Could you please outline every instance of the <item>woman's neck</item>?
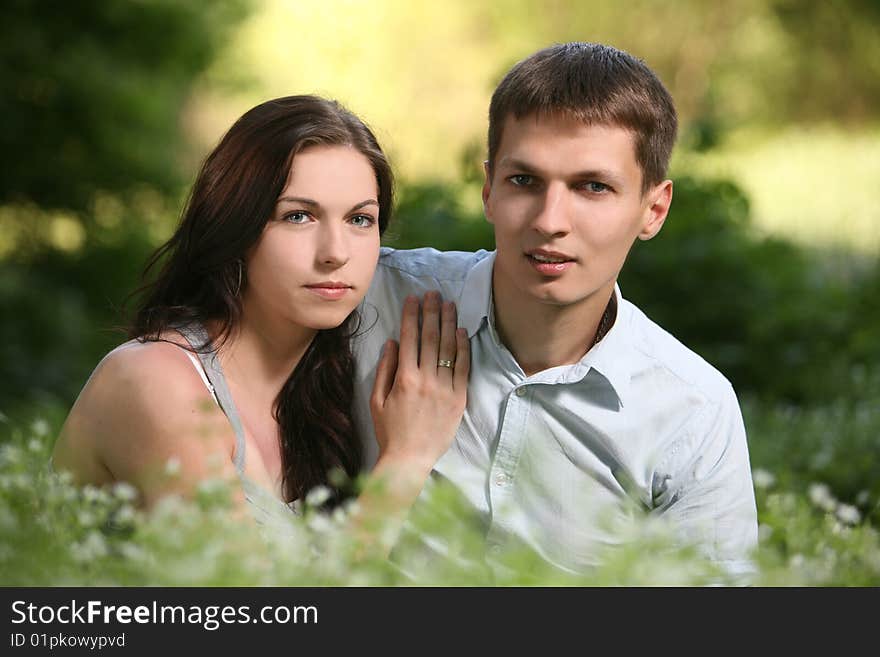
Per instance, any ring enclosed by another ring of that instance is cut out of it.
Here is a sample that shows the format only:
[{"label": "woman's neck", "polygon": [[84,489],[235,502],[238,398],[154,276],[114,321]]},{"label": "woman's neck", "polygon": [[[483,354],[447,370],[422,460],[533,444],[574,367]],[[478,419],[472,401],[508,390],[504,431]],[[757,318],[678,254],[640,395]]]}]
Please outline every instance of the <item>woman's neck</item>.
[{"label": "woman's neck", "polygon": [[317,332],[315,329],[293,326],[289,322],[262,315],[254,308],[247,306],[245,301],[241,321],[221,349],[219,356],[225,373],[239,387],[248,389],[250,396],[273,403],[278,394],[305,353]]}]

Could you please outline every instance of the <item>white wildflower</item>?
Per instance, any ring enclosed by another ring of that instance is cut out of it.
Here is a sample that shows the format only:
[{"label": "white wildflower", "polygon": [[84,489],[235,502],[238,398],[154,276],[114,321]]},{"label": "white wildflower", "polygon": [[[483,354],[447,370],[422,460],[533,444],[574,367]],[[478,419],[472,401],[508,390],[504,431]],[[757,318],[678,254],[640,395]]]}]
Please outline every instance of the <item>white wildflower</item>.
[{"label": "white wildflower", "polygon": [[119,508],[119,509],[115,515],[114,522],[118,524],[130,524],[135,520],[136,514],[135,509],[129,504],[125,504]]},{"label": "white wildflower", "polygon": [[142,561],[146,560],[148,556],[144,549],[132,542],[125,541],[118,545],[118,549],[121,555],[126,559],[133,561]]},{"label": "white wildflower", "polygon": [[176,514],[182,511],[186,503],[181,496],[177,494],[170,494],[160,497],[153,508],[152,514],[154,517],[171,518]]},{"label": "white wildflower", "polygon": [[48,421],[43,418],[38,418],[31,423],[31,429],[32,433],[39,437],[44,437],[48,434],[50,430],[50,426]]},{"label": "white wildflower", "polygon": [[353,516],[359,514],[361,510],[360,506],[356,498],[350,498],[344,502],[342,506],[348,516]]},{"label": "white wildflower", "polygon": [[83,495],[83,499],[87,502],[95,502],[99,500],[103,497],[100,489],[93,485],[87,484],[82,488]]},{"label": "white wildflower", "polygon": [[830,489],[826,484],[820,483],[814,483],[809,486],[808,495],[811,502],[817,507],[827,512],[834,511],[836,504],[836,500],[831,493]]},{"label": "white wildflower", "polygon": [[307,507],[319,507],[330,499],[332,493],[328,487],[319,485],[311,489],[306,496],[305,502]]},{"label": "white wildflower", "polygon": [[836,510],[836,517],[843,523],[849,525],[857,525],[861,520],[861,516],[859,510],[854,506],[846,504],[840,504]]},{"label": "white wildflower", "polygon": [[865,506],[869,503],[870,499],[870,494],[868,490],[862,490],[856,496],[855,500],[858,505]]},{"label": "white wildflower", "polygon": [[21,452],[15,445],[6,445],[0,448],[0,464],[14,465],[19,463],[21,460]]},{"label": "white wildflower", "polygon": [[308,518],[307,525],[313,531],[320,533],[327,533],[333,529],[333,524],[326,514],[319,513],[315,513]]},{"label": "white wildflower", "polygon": [[181,465],[179,459],[175,457],[170,457],[166,463],[164,469],[164,473],[168,476],[172,477],[177,476],[180,472]]},{"label": "white wildflower", "polygon": [[797,553],[790,558],[789,563],[792,568],[800,568],[804,566],[805,562],[803,554]]},{"label": "white wildflower", "polygon": [[102,535],[96,531],[90,531],[82,541],[71,544],[71,555],[75,561],[86,563],[97,558],[101,558],[107,555],[108,549],[106,542]]},{"label": "white wildflower", "polygon": [[54,476],[59,484],[63,486],[69,486],[73,484],[73,475],[70,471],[66,470],[62,470],[62,471],[54,473]]},{"label": "white wildflower", "polygon": [[758,528],[758,533],[759,541],[764,542],[768,541],[772,536],[774,531],[772,527],[768,525],[764,524],[760,524]]},{"label": "white wildflower", "polygon": [[128,482],[121,481],[113,484],[112,492],[117,499],[124,502],[132,502],[138,498],[138,492],[136,488]]},{"label": "white wildflower", "polygon": [[755,468],[752,473],[754,485],[759,488],[771,488],[775,483],[775,476],[770,472],[760,468]]},{"label": "white wildflower", "polygon": [[43,442],[33,437],[28,443],[28,450],[34,453],[40,454],[43,450]]},{"label": "white wildflower", "polygon": [[77,513],[77,520],[80,525],[84,527],[92,527],[96,522],[96,515],[88,511],[84,510]]}]

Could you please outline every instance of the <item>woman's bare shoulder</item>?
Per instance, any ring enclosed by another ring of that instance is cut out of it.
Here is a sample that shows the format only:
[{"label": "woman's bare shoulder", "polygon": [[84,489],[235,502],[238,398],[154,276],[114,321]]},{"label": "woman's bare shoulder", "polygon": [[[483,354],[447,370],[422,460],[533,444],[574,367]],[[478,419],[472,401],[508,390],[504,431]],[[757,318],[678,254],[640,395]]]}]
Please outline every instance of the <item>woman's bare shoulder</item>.
[{"label": "woman's bare shoulder", "polygon": [[[73,470],[78,479],[94,480],[102,478],[132,480],[132,473],[154,458],[173,458],[180,451],[192,452],[203,447],[212,451],[232,449],[233,441],[228,423],[184,350],[172,342],[152,341],[144,342],[130,341],[111,351],[96,367],[69,414],[55,448],[56,465]],[[211,441],[199,440],[191,436],[210,436]]]}]

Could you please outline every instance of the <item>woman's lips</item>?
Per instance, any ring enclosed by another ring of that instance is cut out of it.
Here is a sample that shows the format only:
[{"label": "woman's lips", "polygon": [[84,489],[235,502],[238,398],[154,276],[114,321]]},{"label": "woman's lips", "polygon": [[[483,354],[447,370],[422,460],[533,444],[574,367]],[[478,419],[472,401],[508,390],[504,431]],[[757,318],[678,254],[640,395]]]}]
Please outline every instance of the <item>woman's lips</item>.
[{"label": "woman's lips", "polygon": [[314,285],[309,285],[305,286],[308,290],[325,299],[332,300],[337,300],[342,298],[351,291],[351,287],[346,285],[324,284],[318,284]]}]

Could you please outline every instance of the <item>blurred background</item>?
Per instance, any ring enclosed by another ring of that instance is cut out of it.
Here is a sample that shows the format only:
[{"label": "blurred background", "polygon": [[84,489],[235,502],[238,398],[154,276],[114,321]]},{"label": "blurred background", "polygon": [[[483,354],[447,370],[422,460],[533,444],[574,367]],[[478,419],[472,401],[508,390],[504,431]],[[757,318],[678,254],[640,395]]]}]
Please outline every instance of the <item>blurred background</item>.
[{"label": "blurred background", "polygon": [[201,160],[238,116],[263,99],[312,92],[338,99],[372,125],[398,172],[399,204],[386,244],[468,250],[494,247],[490,227],[482,218],[479,192],[489,97],[509,66],[547,44],[572,40],[607,42],[641,57],[656,71],[675,97],[683,125],[671,172],[676,184],[672,212],[659,238],[636,245],[620,282],[624,295],[728,376],[743,401],[754,466],[770,481],[806,492],[814,481],[826,482],[837,499],[877,522],[880,487],[880,382],[880,211],[874,201],[880,186],[880,4],[877,0],[737,0],[733,2],[553,0],[410,2],[402,0],[228,0],[211,2],[143,0],[65,2],[6,0],[0,30],[0,338],[0,421],[9,425],[38,419],[50,440],[97,361],[123,339],[121,302],[136,286],[147,255],[170,236]]}]

